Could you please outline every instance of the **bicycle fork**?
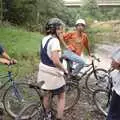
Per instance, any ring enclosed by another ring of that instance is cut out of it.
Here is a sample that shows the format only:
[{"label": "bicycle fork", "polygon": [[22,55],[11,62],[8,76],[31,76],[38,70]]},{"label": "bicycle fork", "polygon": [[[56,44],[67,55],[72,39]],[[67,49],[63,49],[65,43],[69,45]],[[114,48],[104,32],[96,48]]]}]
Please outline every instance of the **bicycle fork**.
[{"label": "bicycle fork", "polygon": [[18,89],[15,83],[16,82],[13,82],[13,92],[18,99],[20,103],[22,101],[23,102],[24,101],[23,97],[20,92],[19,89],[19,87]]}]

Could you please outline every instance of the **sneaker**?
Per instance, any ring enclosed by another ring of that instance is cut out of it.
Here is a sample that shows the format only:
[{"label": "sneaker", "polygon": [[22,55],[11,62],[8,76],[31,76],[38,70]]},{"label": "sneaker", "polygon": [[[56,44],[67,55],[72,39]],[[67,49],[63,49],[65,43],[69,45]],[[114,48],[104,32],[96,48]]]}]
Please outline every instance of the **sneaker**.
[{"label": "sneaker", "polygon": [[0,120],[3,120],[4,115],[4,111],[1,107],[0,109]]},{"label": "sneaker", "polygon": [[74,80],[79,80],[81,78],[77,75],[73,75],[72,73],[71,78]]},{"label": "sneaker", "polygon": [[0,108],[0,116],[3,116],[4,115],[4,111],[3,108]]},{"label": "sneaker", "polygon": [[52,114],[50,110],[47,114],[46,112],[46,115],[44,119],[45,120],[52,120]]}]

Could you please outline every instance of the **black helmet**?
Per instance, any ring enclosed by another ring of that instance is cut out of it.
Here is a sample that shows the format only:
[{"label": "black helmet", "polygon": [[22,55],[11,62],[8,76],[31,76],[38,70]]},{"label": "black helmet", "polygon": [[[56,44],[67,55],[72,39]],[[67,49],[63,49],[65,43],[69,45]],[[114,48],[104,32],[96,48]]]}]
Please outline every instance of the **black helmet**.
[{"label": "black helmet", "polygon": [[62,25],[63,27],[64,23],[62,22],[63,21],[57,18],[53,18],[49,20],[46,25],[46,30],[47,34],[52,33],[52,34],[56,34],[56,29],[60,29],[58,28]]}]

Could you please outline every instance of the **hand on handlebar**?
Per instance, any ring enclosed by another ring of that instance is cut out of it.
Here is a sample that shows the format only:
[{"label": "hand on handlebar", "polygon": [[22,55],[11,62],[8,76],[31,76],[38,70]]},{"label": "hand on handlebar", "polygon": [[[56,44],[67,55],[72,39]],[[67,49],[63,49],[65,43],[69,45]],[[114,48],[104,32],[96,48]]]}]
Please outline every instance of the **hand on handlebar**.
[{"label": "hand on handlebar", "polygon": [[4,59],[4,64],[11,65],[18,63],[17,62],[17,60],[13,59],[10,60]]},{"label": "hand on handlebar", "polygon": [[10,61],[6,59],[5,60],[4,58],[2,63],[8,65],[10,64]]},{"label": "hand on handlebar", "polygon": [[68,71],[66,70],[64,70],[64,75],[68,75]]},{"label": "hand on handlebar", "polygon": [[96,61],[100,62],[100,59],[95,56],[96,55],[91,55],[92,60],[96,60]]},{"label": "hand on handlebar", "polygon": [[16,64],[17,62],[17,60],[13,59],[11,59],[10,62],[10,64]]}]

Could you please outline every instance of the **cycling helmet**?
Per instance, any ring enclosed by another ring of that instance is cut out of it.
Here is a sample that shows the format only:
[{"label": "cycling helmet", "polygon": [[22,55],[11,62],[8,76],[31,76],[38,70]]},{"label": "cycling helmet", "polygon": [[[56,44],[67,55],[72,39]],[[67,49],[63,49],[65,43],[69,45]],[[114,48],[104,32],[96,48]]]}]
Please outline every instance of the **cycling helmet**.
[{"label": "cycling helmet", "polygon": [[53,18],[49,20],[48,21],[46,25],[46,32],[49,33],[56,34],[56,29],[59,29],[59,27],[64,25],[64,23],[62,22],[63,21],[57,18]]}]

